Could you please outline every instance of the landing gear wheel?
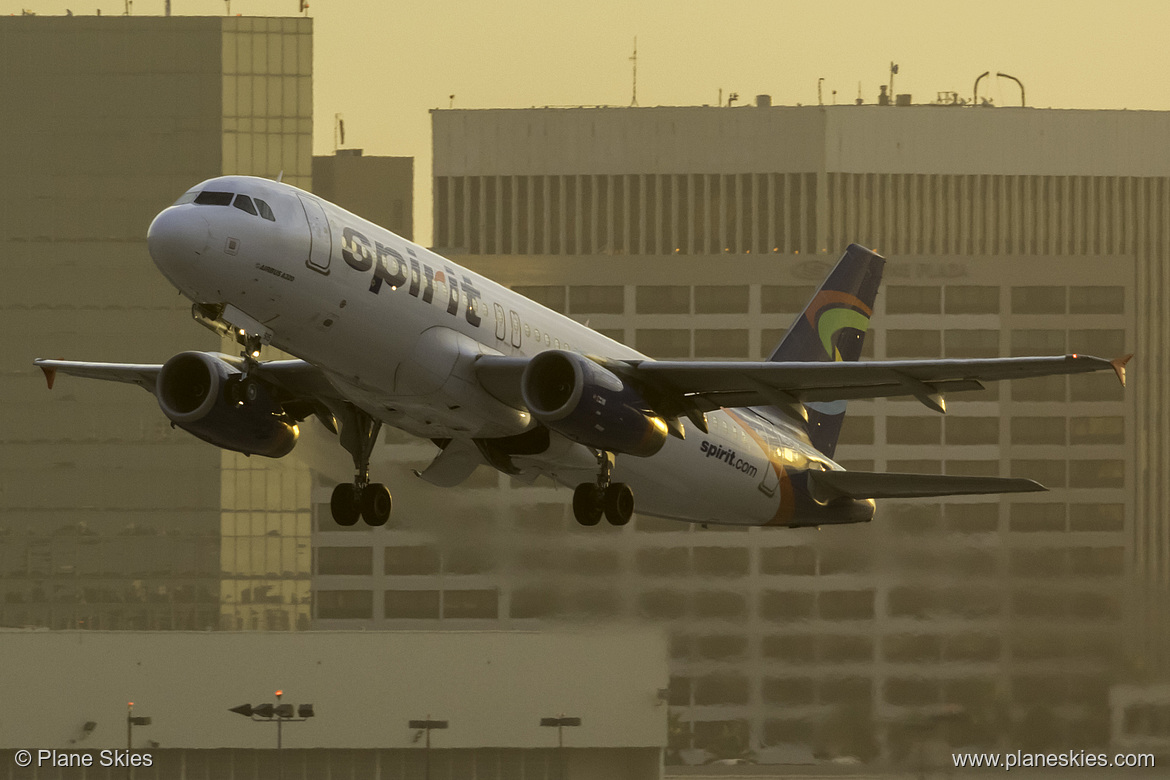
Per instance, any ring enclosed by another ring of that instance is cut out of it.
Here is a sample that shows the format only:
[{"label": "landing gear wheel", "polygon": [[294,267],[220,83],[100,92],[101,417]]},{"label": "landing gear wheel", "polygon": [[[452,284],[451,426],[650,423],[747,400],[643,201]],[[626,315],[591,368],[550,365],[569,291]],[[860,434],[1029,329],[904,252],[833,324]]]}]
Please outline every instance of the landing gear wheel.
[{"label": "landing gear wheel", "polygon": [[330,506],[334,521],[341,526],[353,526],[358,520],[361,513],[360,496],[356,485],[348,483],[343,483],[335,486],[331,498]]},{"label": "landing gear wheel", "polygon": [[593,483],[582,483],[574,490],[573,501],[573,510],[576,521],[583,526],[594,526],[599,523],[603,512],[603,490]]},{"label": "landing gear wheel", "polygon": [[390,516],[392,508],[392,497],[386,486],[380,483],[373,483],[365,486],[361,493],[361,515],[367,525],[374,527],[379,527],[385,525]]},{"label": "landing gear wheel", "polygon": [[632,490],[626,483],[612,483],[604,491],[604,513],[609,523],[615,526],[625,526],[631,518],[634,510],[634,498]]}]

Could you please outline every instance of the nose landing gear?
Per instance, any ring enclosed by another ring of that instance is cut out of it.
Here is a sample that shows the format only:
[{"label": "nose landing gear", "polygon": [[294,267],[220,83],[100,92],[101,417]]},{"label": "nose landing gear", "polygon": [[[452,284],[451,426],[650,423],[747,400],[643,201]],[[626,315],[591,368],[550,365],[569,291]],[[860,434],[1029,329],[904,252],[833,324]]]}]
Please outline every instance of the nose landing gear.
[{"label": "nose landing gear", "polygon": [[369,526],[376,527],[386,525],[392,510],[392,497],[384,483],[369,483],[369,460],[382,423],[355,409],[350,409],[341,425],[341,443],[352,455],[355,467],[354,483],[348,484],[342,483],[335,487],[330,501],[331,512],[336,523],[342,526],[353,526],[361,517]]},{"label": "nose landing gear", "polygon": [[614,453],[602,451],[598,453],[599,473],[597,483],[581,483],[575,488],[572,502],[575,519],[583,526],[594,526],[598,524],[603,514],[612,526],[625,526],[631,518],[634,510],[634,498],[632,489],[625,483],[610,481],[615,459]]}]

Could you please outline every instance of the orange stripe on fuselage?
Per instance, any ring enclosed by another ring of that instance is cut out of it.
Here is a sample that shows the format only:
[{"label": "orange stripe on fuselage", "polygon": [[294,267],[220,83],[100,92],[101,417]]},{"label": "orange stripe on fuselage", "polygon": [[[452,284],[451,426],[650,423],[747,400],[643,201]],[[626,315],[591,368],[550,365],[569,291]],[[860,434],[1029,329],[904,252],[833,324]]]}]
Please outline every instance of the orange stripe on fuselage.
[{"label": "orange stripe on fuselage", "polygon": [[775,515],[764,525],[789,525],[795,513],[795,502],[793,488],[787,472],[787,465],[781,460],[774,457],[768,445],[750,425],[729,409],[724,408],[723,411],[747,433],[760,447],[769,463],[773,468],[779,481],[780,502]]}]

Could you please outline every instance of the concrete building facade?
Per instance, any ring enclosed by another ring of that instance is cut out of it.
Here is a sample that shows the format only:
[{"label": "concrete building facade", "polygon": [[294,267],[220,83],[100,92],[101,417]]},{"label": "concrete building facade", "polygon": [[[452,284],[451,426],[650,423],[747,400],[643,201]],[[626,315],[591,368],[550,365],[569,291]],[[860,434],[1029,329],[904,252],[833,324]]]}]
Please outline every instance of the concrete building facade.
[{"label": "concrete building facade", "polygon": [[[943,723],[955,744],[1006,739],[1017,745],[1102,744],[1110,739],[1108,685],[1165,669],[1165,621],[1160,618],[1166,562],[1158,349],[1170,212],[1170,159],[1162,148],[1170,117],[1146,113],[841,106],[460,111],[434,111],[435,243],[439,251],[655,357],[758,358],[768,353],[847,242],[863,242],[890,258],[865,351],[876,358],[976,357],[1083,352],[1110,357],[1137,351],[1125,393],[1112,376],[1030,380],[953,398],[945,419],[905,399],[852,403],[838,456],[849,466],[881,470],[1032,477],[1052,488],[1039,496],[882,503],[872,526],[800,531],[704,529],[639,517],[627,529],[576,529],[565,489],[520,486],[489,472],[475,476],[469,490],[444,492],[410,483],[405,468],[427,462],[433,448],[401,442],[387,448],[383,472],[396,491],[396,528],[372,532],[317,529],[316,625],[544,625],[563,620],[649,620],[667,626],[672,638],[671,705],[682,725],[672,736],[676,749],[723,746],[907,757],[925,723]],[[335,609],[344,591],[362,603],[352,614]]]},{"label": "concrete building facade", "polygon": [[314,193],[409,240],[413,240],[413,158],[364,155],[362,149],[338,149],[333,156],[317,156],[313,158],[313,181]]},{"label": "concrete building facade", "polygon": [[62,377],[51,394],[30,362],[36,357],[161,363],[181,349],[217,349],[216,339],[192,324],[189,307],[154,268],[145,246],[150,219],[195,183],[227,172],[271,176],[308,188],[311,180],[312,22],[307,18],[21,16],[0,18],[0,98],[6,107],[0,119],[0,236],[6,281],[0,294],[0,326],[9,337],[0,365],[0,625],[112,629],[288,628],[307,625],[309,608],[309,472],[221,453],[181,431],[170,429],[153,400],[131,387]]}]

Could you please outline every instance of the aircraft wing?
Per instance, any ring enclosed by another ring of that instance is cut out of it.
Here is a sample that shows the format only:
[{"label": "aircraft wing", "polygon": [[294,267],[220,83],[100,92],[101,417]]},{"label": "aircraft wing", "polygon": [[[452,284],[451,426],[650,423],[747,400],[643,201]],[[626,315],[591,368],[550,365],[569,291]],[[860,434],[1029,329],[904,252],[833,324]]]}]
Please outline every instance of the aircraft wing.
[{"label": "aircraft wing", "polygon": [[[699,413],[724,408],[771,405],[781,407],[798,416],[804,416],[803,403],[900,396],[912,396],[936,411],[945,412],[945,392],[982,389],[983,382],[1113,370],[1124,386],[1126,364],[1133,355],[1111,360],[1075,354],[1065,356],[976,359],[917,360],[852,362],[761,362],[649,360],[629,361],[594,358],[599,363],[640,389],[652,410],[665,417],[689,416],[701,426]],[[529,358],[484,356],[476,360],[476,375],[487,391],[506,404],[523,408],[519,382]]]},{"label": "aircraft wing", "polygon": [[1090,356],[1075,354],[1049,357],[848,362],[743,362],[657,361],[629,362],[632,376],[667,395],[685,399],[704,412],[723,407],[769,405],[788,406],[801,403],[912,395],[934,410],[945,411],[944,392],[980,389],[989,381],[1114,370],[1124,386],[1124,367],[1132,355],[1112,361]]},{"label": "aircraft wing", "polygon": [[134,384],[154,394],[158,374],[162,368],[162,364],[130,364],[74,361],[43,359],[37,359],[33,362],[44,372],[49,389],[53,388],[57,372],[81,377]]},{"label": "aircraft wing", "polygon": [[[332,403],[345,401],[320,369],[304,360],[293,359],[261,362],[251,374],[270,383],[278,389],[278,399],[284,409],[295,418],[299,420],[315,412],[329,428],[334,429],[332,415],[326,410]],[[44,372],[48,386],[52,388],[58,373],[87,378],[134,384],[154,394],[162,364],[136,364],[37,359],[33,362]],[[245,362],[240,357],[217,353],[209,353],[228,364],[242,370]]]}]

